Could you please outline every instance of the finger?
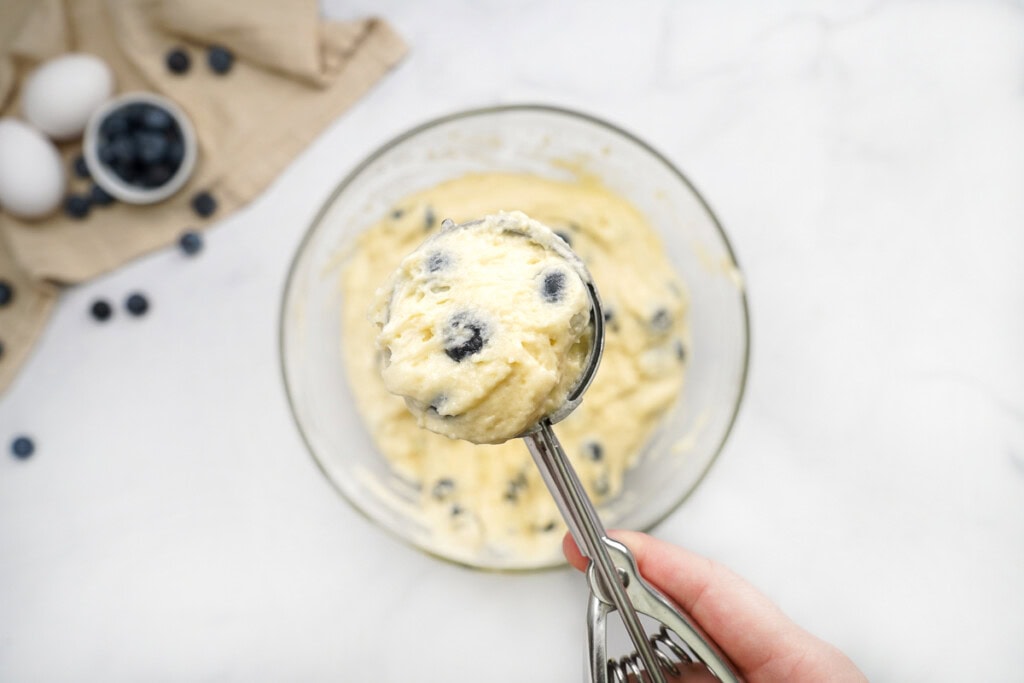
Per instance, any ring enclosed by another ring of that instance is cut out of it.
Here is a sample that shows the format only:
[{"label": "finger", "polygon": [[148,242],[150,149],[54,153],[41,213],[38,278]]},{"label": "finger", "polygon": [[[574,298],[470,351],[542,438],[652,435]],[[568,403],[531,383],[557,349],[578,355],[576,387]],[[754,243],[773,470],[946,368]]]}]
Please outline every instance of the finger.
[{"label": "finger", "polygon": [[562,540],[563,552],[566,558],[573,567],[580,571],[585,571],[590,561],[582,555],[570,533],[566,533]]}]

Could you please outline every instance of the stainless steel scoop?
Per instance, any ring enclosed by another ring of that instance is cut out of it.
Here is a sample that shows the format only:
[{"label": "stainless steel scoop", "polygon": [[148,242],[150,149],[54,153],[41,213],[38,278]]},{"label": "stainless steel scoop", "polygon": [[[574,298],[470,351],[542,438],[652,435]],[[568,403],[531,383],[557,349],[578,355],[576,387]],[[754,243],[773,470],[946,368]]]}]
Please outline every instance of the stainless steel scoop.
[{"label": "stainless steel scoop", "polygon": [[[553,424],[563,419],[577,407],[596,374],[604,348],[604,321],[601,300],[595,284],[577,255],[557,239],[558,244],[550,245],[573,265],[585,283],[590,298],[592,339],[586,366],[564,405],[522,436],[579,549],[590,561],[587,574],[591,592],[588,611],[589,682],[626,681],[664,683],[668,680],[680,680],[693,664],[700,663],[716,678],[724,683],[739,682],[740,678],[727,658],[704,632],[674,603],[644,580],[628,548],[608,536],[594,507],[554,433]],[[607,617],[612,611],[618,614],[636,650],[620,658],[608,658]],[[657,633],[649,637],[641,622],[640,613],[660,623]]]},{"label": "stainless steel scoop", "polygon": [[[578,406],[596,374],[604,348],[604,319],[600,296],[591,276],[579,256],[562,240],[549,231],[534,232],[508,227],[509,231],[524,235],[561,256],[577,273],[586,287],[591,304],[590,319],[591,344],[586,364],[564,403],[556,410],[521,434],[579,549],[590,561],[587,574],[591,592],[588,611],[589,682],[594,683],[620,682],[657,683],[680,679],[697,664],[701,664],[722,683],[733,683],[741,680],[726,657],[706,635],[679,607],[644,580],[628,548],[608,537],[594,507],[554,433],[553,425],[566,417]],[[616,658],[608,658],[607,617],[613,612],[618,614],[635,648],[635,652]],[[645,615],[659,623],[658,632],[648,637],[639,615]],[[483,221],[471,221],[457,225],[449,219],[442,222],[442,231],[473,227]]]}]

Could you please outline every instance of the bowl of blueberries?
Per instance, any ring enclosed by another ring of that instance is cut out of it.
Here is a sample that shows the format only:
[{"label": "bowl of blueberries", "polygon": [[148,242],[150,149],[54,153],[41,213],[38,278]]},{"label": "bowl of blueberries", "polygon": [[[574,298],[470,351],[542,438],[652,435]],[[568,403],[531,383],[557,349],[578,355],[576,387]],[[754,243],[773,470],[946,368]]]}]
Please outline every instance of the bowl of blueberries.
[{"label": "bowl of blueberries", "polygon": [[151,204],[168,198],[181,189],[193,172],[197,158],[197,143],[194,129],[188,117],[175,103],[164,97],[148,92],[126,93],[109,101],[93,114],[86,128],[83,149],[85,162],[96,183],[109,194],[124,202],[136,204]]}]

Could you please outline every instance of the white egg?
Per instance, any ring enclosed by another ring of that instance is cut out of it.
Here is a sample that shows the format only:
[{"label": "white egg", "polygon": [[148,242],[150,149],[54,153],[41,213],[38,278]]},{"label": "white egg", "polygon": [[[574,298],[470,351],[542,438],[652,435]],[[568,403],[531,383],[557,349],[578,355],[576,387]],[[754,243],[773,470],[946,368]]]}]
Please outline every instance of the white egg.
[{"label": "white egg", "polygon": [[57,140],[73,139],[81,135],[92,112],[112,95],[114,90],[114,77],[112,71],[103,60],[93,55],[81,53],[70,53],[49,60],[40,66],[27,78],[22,90],[22,110],[26,119],[42,132]]},{"label": "white egg", "polygon": [[0,207],[14,215],[25,218],[38,218],[49,214],[60,204],[64,194],[66,181],[64,169],[60,155],[54,144],[33,127],[13,118],[0,118]]}]

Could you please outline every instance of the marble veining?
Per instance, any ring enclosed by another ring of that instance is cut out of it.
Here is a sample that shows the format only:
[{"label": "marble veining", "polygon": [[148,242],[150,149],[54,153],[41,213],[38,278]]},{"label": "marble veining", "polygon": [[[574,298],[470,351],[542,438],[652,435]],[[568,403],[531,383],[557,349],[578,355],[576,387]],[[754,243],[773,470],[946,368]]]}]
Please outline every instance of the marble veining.
[{"label": "marble veining", "polygon": [[[30,432],[39,447],[30,462],[0,456],[0,680],[94,681],[581,680],[586,585],[570,571],[517,575],[475,573],[422,556],[371,526],[337,497],[305,452],[287,409],[277,365],[277,306],[291,253],[317,208],[347,171],[376,146],[426,118],[473,106],[529,100],[578,108],[622,126],[653,144],[686,172],[717,212],[732,240],[751,295],[753,357],[747,397],[731,441],[700,490],[655,533],[721,560],[747,576],[803,625],[847,651],[873,681],[1019,681],[1024,629],[1024,270],[1024,3],[994,0],[933,2],[674,2],[323,1],[324,11],[341,19],[375,13],[389,19],[413,46],[406,61],[304,152],[265,194],[209,234],[203,255],[186,263],[170,249],[66,293],[41,345],[0,405],[0,443]],[[155,305],[148,319],[94,326],[86,313],[91,300],[142,288]]]}]

